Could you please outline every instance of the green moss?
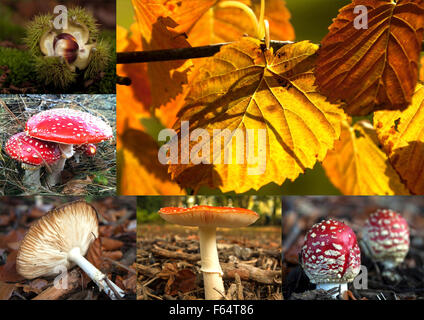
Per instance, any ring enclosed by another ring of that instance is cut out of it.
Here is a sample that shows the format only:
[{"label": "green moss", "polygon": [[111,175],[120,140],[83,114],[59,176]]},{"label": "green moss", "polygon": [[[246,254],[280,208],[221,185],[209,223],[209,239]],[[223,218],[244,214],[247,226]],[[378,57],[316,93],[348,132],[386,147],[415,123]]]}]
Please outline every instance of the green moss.
[{"label": "green moss", "polygon": [[[17,49],[0,47],[0,66],[6,66],[11,70],[6,81],[3,85],[4,87],[8,87],[12,85],[19,87],[25,82],[29,82],[34,83],[35,81],[36,75],[33,63],[32,58],[28,51],[22,51]],[[0,70],[0,75],[4,72]]]}]

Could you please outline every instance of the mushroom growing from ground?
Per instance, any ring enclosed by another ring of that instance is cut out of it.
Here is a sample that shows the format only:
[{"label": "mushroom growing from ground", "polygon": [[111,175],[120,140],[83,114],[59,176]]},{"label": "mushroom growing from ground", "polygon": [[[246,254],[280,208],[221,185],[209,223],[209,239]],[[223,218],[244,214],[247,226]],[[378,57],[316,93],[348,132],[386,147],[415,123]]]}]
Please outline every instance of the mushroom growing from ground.
[{"label": "mushroom growing from ground", "polygon": [[21,162],[22,169],[25,169],[25,174],[23,180],[23,184],[30,189],[38,189],[40,186],[40,170],[42,166],[48,165],[52,165],[60,159],[61,153],[57,144],[40,140],[26,135],[25,132],[21,132],[10,137],[5,146],[6,153],[13,159]]},{"label": "mushroom growing from ground", "polygon": [[390,269],[394,268],[404,261],[409,249],[410,239],[410,233],[407,221],[400,215],[394,211],[384,209],[386,210],[378,210],[368,218],[363,229],[363,240],[366,243],[371,255],[374,260],[382,263],[385,268]]},{"label": "mushroom growing from ground", "polygon": [[107,279],[107,276],[100,271],[87,260],[84,257],[91,244],[98,236],[98,223],[96,210],[90,205],[82,201],[77,201],[57,208],[51,211],[37,221],[30,228],[21,243],[18,252],[16,260],[16,268],[18,273],[27,279],[32,279],[43,276],[53,276],[71,268],[76,264],[96,283],[100,290],[104,290],[107,295],[112,299],[122,298],[124,294],[123,290]]},{"label": "mushroom growing from ground", "polygon": [[48,175],[47,180],[48,185],[53,186],[59,182],[61,173],[65,165],[66,160],[74,155],[73,145],[79,145],[93,143],[99,143],[108,140],[112,137],[112,128],[104,121],[100,118],[83,111],[65,108],[57,108],[41,112],[31,117],[26,124],[26,131],[29,136],[37,138],[41,140],[58,143],[62,153],[62,158],[52,166],[52,173]]},{"label": "mushroom growing from ground", "polygon": [[255,222],[259,217],[257,213],[248,209],[227,207],[197,206],[189,208],[183,208],[167,207],[159,210],[160,216],[165,220],[171,223],[187,226],[194,226],[199,227],[199,234],[201,261],[201,270],[203,274],[205,297],[208,300],[218,300],[223,298],[225,294],[224,284],[222,279],[223,273],[219,262],[219,258],[216,243],[216,227],[236,228],[248,226]]},{"label": "mushroom growing from ground", "polygon": [[97,149],[96,145],[94,144],[86,144],[82,145],[76,146],[74,148],[75,152],[74,157],[76,162],[79,163],[80,159],[80,156],[83,155],[89,157],[93,157],[96,155]]},{"label": "mushroom growing from ground", "polygon": [[351,228],[344,223],[331,219],[329,219],[314,225],[308,232],[305,237],[305,241],[301,251],[301,263],[304,270],[311,282],[317,285],[317,289],[331,290],[337,286],[340,291],[333,296],[341,294],[347,290],[347,283],[352,282],[359,272],[361,264],[361,258],[360,251],[355,234]]}]

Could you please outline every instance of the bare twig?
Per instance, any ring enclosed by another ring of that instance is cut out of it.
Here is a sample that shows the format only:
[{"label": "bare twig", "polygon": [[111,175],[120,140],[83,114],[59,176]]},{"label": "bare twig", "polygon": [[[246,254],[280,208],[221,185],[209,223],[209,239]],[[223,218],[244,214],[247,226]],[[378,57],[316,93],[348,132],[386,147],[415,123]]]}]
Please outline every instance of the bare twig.
[{"label": "bare twig", "polygon": [[[136,63],[155,62],[163,61],[182,60],[200,58],[208,57],[212,56],[218,52],[222,46],[229,44],[230,43],[220,43],[211,45],[196,47],[182,48],[170,49],[147,51],[121,52],[117,53],[117,64],[127,64]],[[276,50],[287,44],[292,43],[291,41],[271,41],[271,46]]]}]

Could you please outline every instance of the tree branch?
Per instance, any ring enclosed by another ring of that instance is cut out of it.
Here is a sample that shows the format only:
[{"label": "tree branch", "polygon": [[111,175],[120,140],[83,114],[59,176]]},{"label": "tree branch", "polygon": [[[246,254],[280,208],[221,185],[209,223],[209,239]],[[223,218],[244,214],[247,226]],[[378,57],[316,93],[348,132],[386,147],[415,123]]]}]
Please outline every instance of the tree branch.
[{"label": "tree branch", "polygon": [[[148,51],[122,52],[117,53],[117,64],[127,64],[136,63],[155,62],[163,61],[182,60],[208,57],[212,56],[218,52],[222,46],[229,44],[230,43],[222,43],[218,44],[196,47],[171,49]],[[271,46],[276,50],[287,44],[292,43],[291,41],[271,41]]]}]

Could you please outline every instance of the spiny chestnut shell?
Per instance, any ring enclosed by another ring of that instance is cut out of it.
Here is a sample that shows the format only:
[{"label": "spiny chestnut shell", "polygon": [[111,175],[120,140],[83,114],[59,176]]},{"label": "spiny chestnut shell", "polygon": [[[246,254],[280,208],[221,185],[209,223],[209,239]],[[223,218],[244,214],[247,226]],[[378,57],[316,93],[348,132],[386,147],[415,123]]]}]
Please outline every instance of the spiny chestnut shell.
[{"label": "spiny chestnut shell", "polygon": [[363,239],[367,244],[371,252],[372,257],[377,261],[390,263],[395,266],[402,263],[409,249],[410,239],[410,233],[407,221],[400,215],[394,211],[384,209],[386,210],[378,210],[369,217],[366,222],[363,231]]},{"label": "spiny chestnut shell", "polygon": [[301,250],[302,266],[306,274],[312,283],[320,284],[323,283],[347,283],[352,281],[356,277],[360,270],[361,263],[360,250],[357,241],[356,236],[351,228],[342,222],[330,219],[314,225],[308,232],[305,237],[305,241]]},{"label": "spiny chestnut shell", "polygon": [[78,54],[79,46],[75,37],[70,34],[66,33],[61,33],[54,38],[53,44],[53,48],[55,51],[57,55],[61,56],[69,63],[73,63],[77,58]]}]

